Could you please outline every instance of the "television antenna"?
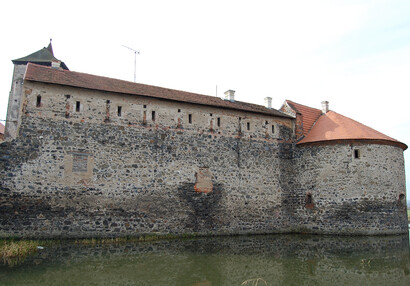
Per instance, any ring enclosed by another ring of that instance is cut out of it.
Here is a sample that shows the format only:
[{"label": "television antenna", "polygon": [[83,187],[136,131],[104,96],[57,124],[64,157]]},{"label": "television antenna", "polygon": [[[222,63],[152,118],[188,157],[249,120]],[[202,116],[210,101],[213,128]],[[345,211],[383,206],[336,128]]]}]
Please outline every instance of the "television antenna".
[{"label": "television antenna", "polygon": [[133,53],[134,51],[134,82],[136,82],[136,55],[141,53],[137,50],[136,50],[124,45],[121,45],[124,47],[132,51]]}]

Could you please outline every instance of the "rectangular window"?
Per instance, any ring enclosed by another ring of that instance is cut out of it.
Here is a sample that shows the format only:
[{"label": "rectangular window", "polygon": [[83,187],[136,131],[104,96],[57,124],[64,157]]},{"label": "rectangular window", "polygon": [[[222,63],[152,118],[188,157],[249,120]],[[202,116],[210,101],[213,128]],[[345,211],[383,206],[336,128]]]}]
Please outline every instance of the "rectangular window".
[{"label": "rectangular window", "polygon": [[143,105],[144,110],[146,107],[147,109],[147,105]]},{"label": "rectangular window", "polygon": [[272,133],[275,133],[275,126],[273,125],[272,124],[271,129]]},{"label": "rectangular window", "polygon": [[80,112],[81,106],[80,101],[76,101],[76,112]]},{"label": "rectangular window", "polygon": [[188,117],[188,121],[191,125],[192,123],[192,114],[189,114]]},{"label": "rectangular window", "polygon": [[37,97],[36,103],[36,107],[41,107],[41,97],[39,94]]},{"label": "rectangular window", "polygon": [[354,151],[354,157],[355,159],[359,159],[360,157],[360,150],[356,149]]},{"label": "rectangular window", "polygon": [[117,108],[117,113],[118,117],[121,117],[122,115],[122,108],[123,107],[119,106]]},{"label": "rectangular window", "polygon": [[217,126],[220,127],[221,123],[221,119],[219,116],[217,119]]},{"label": "rectangular window", "polygon": [[247,122],[247,129],[249,132],[250,128],[250,122]]},{"label": "rectangular window", "polygon": [[178,113],[182,112],[181,111],[181,109],[178,109]]},{"label": "rectangular window", "polygon": [[155,111],[152,111],[152,121],[155,121],[156,117]]}]

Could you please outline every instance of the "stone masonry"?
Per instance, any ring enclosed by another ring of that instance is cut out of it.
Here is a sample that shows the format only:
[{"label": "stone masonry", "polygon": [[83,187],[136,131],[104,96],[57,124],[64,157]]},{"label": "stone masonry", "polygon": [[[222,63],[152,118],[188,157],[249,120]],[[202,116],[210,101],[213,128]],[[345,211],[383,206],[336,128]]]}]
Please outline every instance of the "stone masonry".
[{"label": "stone masonry", "polygon": [[[154,98],[23,80],[19,85],[20,92],[13,93],[11,115],[14,119],[10,131],[14,136],[0,144],[0,237],[100,237],[131,236],[152,233],[169,233],[228,234],[300,232],[346,234],[390,234],[407,233],[404,174],[403,150],[396,146],[365,143],[298,146],[295,140],[295,119],[289,116],[277,116]],[[355,150],[361,154],[360,158],[354,159]]]}]

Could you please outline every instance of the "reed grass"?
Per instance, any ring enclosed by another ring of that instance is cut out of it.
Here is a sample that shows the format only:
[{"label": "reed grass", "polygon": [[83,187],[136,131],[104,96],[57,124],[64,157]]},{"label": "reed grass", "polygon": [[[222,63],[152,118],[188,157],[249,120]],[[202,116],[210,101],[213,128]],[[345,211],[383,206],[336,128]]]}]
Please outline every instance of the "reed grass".
[{"label": "reed grass", "polygon": [[10,265],[14,265],[19,263],[23,261],[28,255],[36,253],[38,251],[38,247],[44,246],[48,246],[57,242],[52,240],[31,240],[9,239],[0,239],[0,258],[4,264]]},{"label": "reed grass", "polygon": [[110,238],[88,238],[78,239],[73,242],[76,244],[86,245],[107,244],[115,244],[135,242],[149,242],[161,240],[182,239],[187,239],[197,237],[199,236],[195,234],[146,234],[146,235],[122,237]]},{"label": "reed grass", "polygon": [[241,285],[248,286],[246,285],[253,286],[258,286],[259,284],[260,283],[267,286],[268,285],[267,281],[263,280],[265,279],[260,278],[256,278],[254,279],[250,279],[243,282],[242,283]]}]

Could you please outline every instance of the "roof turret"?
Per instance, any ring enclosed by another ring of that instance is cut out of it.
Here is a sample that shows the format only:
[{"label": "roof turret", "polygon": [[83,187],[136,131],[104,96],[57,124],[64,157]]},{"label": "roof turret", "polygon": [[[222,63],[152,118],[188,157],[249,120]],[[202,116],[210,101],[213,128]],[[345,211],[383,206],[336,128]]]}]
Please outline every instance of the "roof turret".
[{"label": "roof turret", "polygon": [[57,59],[54,55],[51,40],[50,38],[50,42],[47,48],[45,47],[31,54],[24,57],[18,59],[12,60],[13,64],[23,64],[25,65],[30,62],[46,66],[52,66],[53,61],[54,62],[61,62],[61,68],[67,70],[68,70],[68,68],[65,64],[65,63]]}]

